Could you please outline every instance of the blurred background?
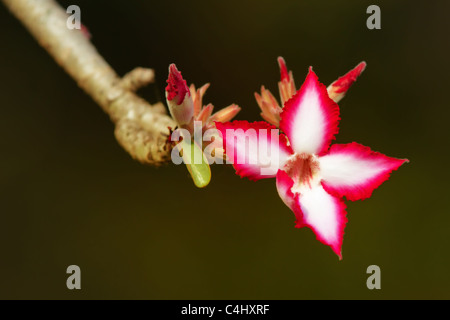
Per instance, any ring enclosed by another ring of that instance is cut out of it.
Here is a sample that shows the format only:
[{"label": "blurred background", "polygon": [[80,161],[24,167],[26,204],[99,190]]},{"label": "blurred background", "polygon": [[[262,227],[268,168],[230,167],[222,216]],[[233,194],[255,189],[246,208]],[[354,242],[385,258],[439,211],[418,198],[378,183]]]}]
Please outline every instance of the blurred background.
[{"label": "blurred background", "polygon": [[[450,2],[375,1],[137,1],[58,1],[65,7],[74,4],[80,5],[82,22],[90,29],[94,46],[121,76],[137,66],[155,68],[157,83],[140,90],[141,95],[153,102],[163,97],[168,65],[175,62],[189,83],[212,83],[203,101],[213,103],[218,110],[234,102],[243,108],[237,119],[261,120],[253,94],[264,85],[276,94],[279,74],[276,58],[281,55],[293,71],[299,88],[311,64],[323,83],[329,84],[364,59],[369,66],[340,103],[342,119],[337,143],[359,142],[390,156],[411,159],[367,200],[347,203],[348,223],[345,232],[342,261],[326,246],[317,241],[310,228],[294,229],[294,216],[278,196],[273,178],[256,183],[240,178],[229,165],[212,167],[213,180],[206,189],[196,189],[185,167],[171,164],[161,168],[145,167],[132,159],[115,141],[111,120],[48,55],[4,6],[0,4],[0,94],[1,100],[0,133],[0,299],[406,299],[450,299],[450,281],[448,179],[448,121],[450,114],[448,99]],[[66,268],[73,263],[81,268],[81,290],[66,289]],[[381,30],[368,30],[366,8],[373,3],[381,6]],[[366,289],[367,267],[374,264],[381,267],[381,290]]]}]

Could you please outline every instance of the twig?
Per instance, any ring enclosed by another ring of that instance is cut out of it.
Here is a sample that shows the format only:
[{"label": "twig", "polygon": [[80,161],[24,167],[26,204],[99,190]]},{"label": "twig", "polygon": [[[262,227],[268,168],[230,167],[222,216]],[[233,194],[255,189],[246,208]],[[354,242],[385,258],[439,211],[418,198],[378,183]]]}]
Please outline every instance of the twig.
[{"label": "twig", "polygon": [[151,83],[153,83],[154,79],[154,72],[152,69],[137,67],[128,73],[124,75],[121,81],[121,84],[123,88],[130,91],[135,92],[139,89]]},{"label": "twig", "polygon": [[166,114],[165,107],[160,103],[151,105],[134,93],[137,89],[153,81],[154,75],[152,69],[137,68],[126,75],[121,79],[102,57],[81,30],[67,28],[66,23],[68,15],[54,0],[1,0],[9,9],[25,26],[35,38],[50,54],[61,67],[76,81],[78,85],[98,103],[116,125],[115,136],[124,149],[134,158],[143,163],[157,166],[167,162],[170,158],[171,145],[167,139],[169,132],[168,127],[175,128],[175,122]]}]

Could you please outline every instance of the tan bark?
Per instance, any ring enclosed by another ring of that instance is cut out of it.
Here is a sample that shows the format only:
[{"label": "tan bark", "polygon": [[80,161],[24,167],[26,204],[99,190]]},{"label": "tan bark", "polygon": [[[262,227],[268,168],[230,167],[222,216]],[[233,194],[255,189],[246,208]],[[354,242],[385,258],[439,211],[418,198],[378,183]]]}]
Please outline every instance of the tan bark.
[{"label": "tan bark", "polygon": [[110,117],[115,124],[115,136],[124,149],[135,159],[143,163],[158,166],[170,160],[171,145],[168,140],[169,131],[168,127],[175,128],[176,124],[166,113],[165,107],[160,103],[151,105],[134,93],[137,89],[153,81],[154,75],[152,69],[136,68],[121,79],[97,51],[90,41],[80,30],[67,28],[66,22],[69,15],[53,0],[1,0],[16,18],[20,20],[42,47],[44,47],[55,60],[77,83],[87,94],[91,96]]}]

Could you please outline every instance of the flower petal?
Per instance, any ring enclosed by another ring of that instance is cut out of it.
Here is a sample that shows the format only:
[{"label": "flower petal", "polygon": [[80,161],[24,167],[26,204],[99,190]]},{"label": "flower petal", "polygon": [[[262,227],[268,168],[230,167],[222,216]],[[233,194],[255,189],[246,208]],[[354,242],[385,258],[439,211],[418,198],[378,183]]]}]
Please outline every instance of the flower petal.
[{"label": "flower petal", "polygon": [[326,245],[330,246],[335,253],[342,259],[342,245],[345,226],[347,222],[345,207],[346,207],[343,201],[329,194],[319,185],[298,196],[299,207],[301,211],[302,219],[299,227],[307,226],[307,227],[311,228],[316,235],[318,240]]},{"label": "flower petal", "polygon": [[320,167],[320,171],[322,179],[322,184],[327,191],[336,196],[340,197],[344,196],[353,201],[370,197],[374,189],[375,189],[388,179],[391,172],[397,169],[408,160],[402,159],[392,158],[377,152],[373,151],[369,148],[354,142],[349,144],[334,144],[326,155],[319,158]]},{"label": "flower petal", "polygon": [[310,69],[305,81],[300,89],[285,105],[281,114],[281,118],[280,127],[286,134],[289,139],[292,149],[297,153],[320,154],[326,151],[331,141],[338,132],[339,114],[339,108],[337,104],[328,97],[326,87],[318,81],[316,74]]},{"label": "flower petal", "polygon": [[288,146],[284,135],[280,134],[277,128],[265,122],[258,122],[250,123],[246,121],[234,121],[225,123],[215,122],[217,129],[221,132],[224,143],[224,147],[228,160],[232,162],[237,174],[255,181],[261,179],[275,177],[278,171],[292,152]]},{"label": "flower petal", "polygon": [[296,204],[297,206],[296,200],[296,196],[291,190],[294,184],[294,182],[288,175],[285,171],[281,170],[279,170],[276,177],[276,184],[277,190],[279,195],[283,201],[295,214],[299,210],[295,210]]}]

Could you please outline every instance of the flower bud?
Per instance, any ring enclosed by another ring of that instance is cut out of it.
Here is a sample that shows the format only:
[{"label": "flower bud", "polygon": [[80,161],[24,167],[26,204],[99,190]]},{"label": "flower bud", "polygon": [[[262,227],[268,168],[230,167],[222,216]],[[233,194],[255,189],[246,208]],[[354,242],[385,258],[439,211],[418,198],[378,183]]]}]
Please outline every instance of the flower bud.
[{"label": "flower bud", "polygon": [[279,58],[278,56],[278,63],[280,68],[281,80],[278,84],[282,105],[283,107],[285,103],[285,102],[289,100],[296,92],[295,84],[293,76],[292,71],[288,71],[284,58],[280,56]]},{"label": "flower bud", "polygon": [[166,88],[166,98],[170,113],[172,117],[177,123],[180,127],[185,128],[191,131],[193,127],[194,104],[191,95],[190,90],[186,83],[181,74],[176,67],[174,63],[169,66],[169,74],[167,82],[168,84]]},{"label": "flower bud", "polygon": [[226,122],[230,121],[239,113],[241,109],[238,105],[234,104],[231,105],[222,109],[215,113],[210,117],[210,121],[214,122],[215,121],[222,122]]},{"label": "flower bud", "polygon": [[278,127],[280,119],[280,114],[282,110],[277,101],[270,91],[266,89],[263,85],[261,88],[261,95],[255,92],[255,97],[258,104],[262,112],[261,113],[262,118],[268,122]]},{"label": "flower bud", "polygon": [[330,85],[327,89],[330,98],[336,102],[340,101],[345,95],[348,90],[357,79],[364,70],[367,64],[363,61],[363,62],[359,63],[356,67],[343,76],[339,78]]}]

